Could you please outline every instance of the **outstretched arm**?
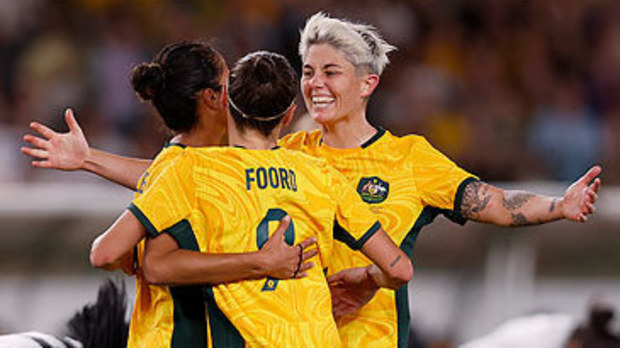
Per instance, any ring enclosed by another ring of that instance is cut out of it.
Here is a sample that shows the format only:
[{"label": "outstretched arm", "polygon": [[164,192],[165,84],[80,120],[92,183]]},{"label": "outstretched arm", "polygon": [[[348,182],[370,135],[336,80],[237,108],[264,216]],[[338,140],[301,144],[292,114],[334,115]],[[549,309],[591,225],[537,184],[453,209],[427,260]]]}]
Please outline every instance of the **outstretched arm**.
[{"label": "outstretched arm", "polygon": [[214,284],[269,277],[281,279],[300,278],[307,276],[305,271],[314,266],[314,262],[305,262],[317,254],[317,249],[303,251],[316,243],[314,238],[306,240],[294,246],[288,245],[284,240],[284,234],[290,222],[290,217],[286,216],[281,222],[279,227],[259,251],[244,253],[211,254],[179,249],[178,244],[170,235],[165,233],[147,240],[143,269],[145,278],[148,282],[155,284],[180,285],[201,284],[207,283]]},{"label": "outstretched arm", "polygon": [[65,121],[69,129],[68,133],[59,133],[38,122],[33,122],[29,125],[33,130],[39,133],[43,138],[29,134],[25,135],[23,139],[35,148],[25,147],[21,148],[22,153],[35,158],[31,165],[38,168],[48,168],[68,171],[83,170],[91,172],[118,184],[134,190],[136,189],[139,178],[152,162],[151,160],[138,159],[120,156],[99,150],[90,148],[82,130],[73,115],[73,111],[69,108],[65,112]]},{"label": "outstretched arm", "polygon": [[461,212],[464,217],[475,221],[504,226],[527,226],[545,223],[561,219],[565,219],[578,222],[587,222],[587,216],[595,211],[594,205],[598,198],[597,192],[602,182],[597,177],[601,172],[601,167],[595,166],[588,171],[585,175],[573,183],[566,191],[564,197],[552,197],[539,195],[524,191],[504,190],[480,181],[470,182],[465,188],[461,205]]}]

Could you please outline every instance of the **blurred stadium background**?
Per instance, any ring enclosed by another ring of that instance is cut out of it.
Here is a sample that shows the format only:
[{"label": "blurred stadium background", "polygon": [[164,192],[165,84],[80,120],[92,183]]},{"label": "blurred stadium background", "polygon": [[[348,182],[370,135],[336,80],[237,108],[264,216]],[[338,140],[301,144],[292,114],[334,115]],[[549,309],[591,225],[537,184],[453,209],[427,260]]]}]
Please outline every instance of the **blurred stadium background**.
[{"label": "blurred stadium background", "polygon": [[[150,109],[138,102],[128,83],[128,74],[133,64],[148,60],[166,43],[182,39],[201,39],[212,42],[232,62],[251,50],[266,49],[283,53],[299,68],[297,49],[298,32],[307,17],[318,10],[375,24],[389,41],[398,47],[369,108],[372,121],[399,134],[420,133],[463,167],[498,185],[561,195],[566,185],[595,163],[603,164],[603,187],[596,215],[585,225],[562,222],[532,228],[504,229],[472,223],[460,228],[441,218],[424,230],[416,245],[416,276],[410,285],[413,326],[429,346],[448,347],[488,332],[509,318],[541,310],[563,312],[582,322],[592,301],[603,301],[620,309],[620,189],[620,89],[620,1],[610,0],[448,0],[438,1],[354,0],[300,2],[291,0],[212,0],[175,2],[171,0],[0,0],[0,271],[0,333],[29,330],[58,331],[73,312],[93,298],[105,273],[89,268],[88,253],[91,240],[108,226],[129,201],[132,193],[85,173],[64,173],[32,169],[19,150],[31,119],[63,129],[62,114],[65,107],[73,106],[92,146],[127,155],[153,157],[168,136]],[[301,109],[294,129],[313,127]]]}]

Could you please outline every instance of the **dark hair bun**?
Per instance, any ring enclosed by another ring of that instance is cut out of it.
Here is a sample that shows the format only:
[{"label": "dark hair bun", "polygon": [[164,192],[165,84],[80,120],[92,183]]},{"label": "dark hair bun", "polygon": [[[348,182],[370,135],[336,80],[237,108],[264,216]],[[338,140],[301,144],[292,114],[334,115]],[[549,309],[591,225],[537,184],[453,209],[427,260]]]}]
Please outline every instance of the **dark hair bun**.
[{"label": "dark hair bun", "polygon": [[142,63],[142,64],[135,66],[131,74],[131,83],[134,89],[139,95],[145,101],[154,99],[161,93],[164,87],[164,72],[160,64],[156,63]]},{"label": "dark hair bun", "polygon": [[255,68],[254,72],[258,83],[261,85],[268,84],[274,81],[278,76],[273,76],[277,73],[277,68],[274,63],[273,60],[269,59],[262,58],[258,58],[255,63]]}]

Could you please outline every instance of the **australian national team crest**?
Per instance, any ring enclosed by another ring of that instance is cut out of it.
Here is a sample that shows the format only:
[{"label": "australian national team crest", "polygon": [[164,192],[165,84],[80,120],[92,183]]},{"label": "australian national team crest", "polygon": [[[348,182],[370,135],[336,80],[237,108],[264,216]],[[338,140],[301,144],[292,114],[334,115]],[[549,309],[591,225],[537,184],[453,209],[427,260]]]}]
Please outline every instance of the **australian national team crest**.
[{"label": "australian national team crest", "polygon": [[364,202],[371,204],[381,203],[386,200],[389,192],[389,183],[386,182],[375,176],[371,177],[363,177],[360,181],[358,185],[357,190]]}]

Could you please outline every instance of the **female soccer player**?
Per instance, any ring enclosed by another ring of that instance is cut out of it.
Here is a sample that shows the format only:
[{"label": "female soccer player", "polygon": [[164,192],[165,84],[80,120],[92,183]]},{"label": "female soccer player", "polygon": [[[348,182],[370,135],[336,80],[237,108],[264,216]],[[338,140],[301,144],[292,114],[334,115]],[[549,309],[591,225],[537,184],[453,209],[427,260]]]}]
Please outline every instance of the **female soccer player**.
[{"label": "female soccer player", "polygon": [[[144,267],[147,280],[181,283],[188,282],[177,272],[186,272],[190,259],[188,254],[179,255],[176,248],[214,253],[240,253],[255,252],[270,238],[269,223],[287,215],[291,216],[291,224],[284,234],[284,238],[291,246],[296,240],[316,238],[320,257],[316,261],[320,266],[307,270],[308,277],[280,282],[271,278],[207,286],[209,341],[215,347],[340,347],[340,340],[332,313],[329,288],[323,270],[330,265],[335,237],[354,250],[359,250],[377,265],[369,264],[364,271],[375,286],[397,289],[410,279],[413,271],[410,260],[391,240],[375,217],[342,175],[320,159],[275,146],[282,127],[292,118],[297,87],[297,76],[286,59],[274,53],[256,52],[243,57],[231,71],[228,88],[230,113],[228,117],[229,142],[234,147],[220,148],[188,148],[173,161],[130,206],[131,220],[142,224],[154,239],[147,243]],[[197,316],[185,322],[185,328],[173,331],[173,345],[188,346],[206,346],[206,329]],[[188,289],[185,307],[198,310],[203,307],[200,288],[186,287],[176,291]],[[116,224],[106,233],[123,235],[134,227]],[[166,278],[151,276],[152,272],[171,275]]]},{"label": "female soccer player", "polygon": [[[461,224],[471,220],[506,226],[521,226],[544,223],[564,218],[585,223],[587,214],[593,213],[600,180],[596,178],[602,170],[596,166],[571,186],[561,198],[547,197],[519,191],[506,191],[485,183],[460,168],[433,147],[422,136],[397,137],[382,129],[373,127],[367,120],[366,111],[368,101],[379,82],[380,76],[389,61],[387,55],[394,47],[386,43],[371,26],[332,18],[318,12],[308,20],[302,32],[299,50],[303,65],[301,87],[306,106],[310,114],[320,125],[320,131],[295,133],[282,139],[280,145],[327,159],[329,163],[344,174],[389,232],[391,238],[411,257],[415,241],[422,227],[430,223],[440,213]],[[395,291],[381,289],[371,301],[357,312],[346,314],[350,309],[347,304],[355,303],[365,287],[351,285],[362,282],[364,275],[347,270],[332,277],[336,316],[341,317],[337,324],[345,347],[406,347],[409,320],[407,292],[406,286]],[[367,260],[336,245],[335,261],[330,268],[330,273],[368,264]],[[338,299],[352,301],[338,303]]]},{"label": "female soccer player", "polygon": [[[111,181],[120,182],[136,182],[139,171],[144,172],[138,184],[134,184],[138,196],[147,191],[150,183],[158,177],[162,170],[166,167],[188,147],[218,145],[226,134],[226,122],[227,116],[225,87],[228,77],[228,69],[222,56],[212,48],[202,43],[184,42],[170,45],[161,50],[152,62],[140,64],[132,71],[131,82],[141,99],[151,101],[168,127],[175,135],[153,161],[127,161],[119,157],[111,159],[122,161],[122,167],[127,168],[112,175]],[[154,346],[163,347],[175,341],[175,334],[194,319],[204,325],[204,305],[200,308],[185,305],[200,289],[193,289],[155,286],[146,281],[140,266],[137,271],[136,300],[132,317],[128,346]],[[301,254],[302,250],[312,244],[312,240],[304,241],[300,247],[287,245],[281,238],[273,238],[265,244],[261,250],[253,253],[204,255],[196,261],[201,268],[200,281],[215,283],[267,277],[281,278],[300,277],[311,264],[300,263],[315,255],[313,251]],[[110,230],[100,236],[93,244],[91,259],[94,266],[109,269],[119,268],[124,263],[126,269],[132,268],[133,259],[141,265],[144,243],[139,244],[135,257],[131,253],[135,245],[146,236],[146,229],[134,219],[131,213],[126,212],[116,222]],[[26,136],[26,140],[41,148],[27,152],[34,156],[48,151],[53,154],[56,145],[66,149],[78,149],[86,142],[76,145],[68,140],[70,136],[53,137],[48,141],[32,136]],[[71,134],[82,134],[70,110],[65,115]],[[86,166],[94,165],[95,171],[104,167],[93,163],[101,158],[97,152],[88,150],[89,154],[98,159],[83,161]],[[35,122],[32,126],[47,137],[54,132]],[[60,156],[59,161],[70,168],[75,165],[70,156]],[[282,236],[287,227],[286,221],[276,234]],[[115,228],[123,228],[124,234],[117,234]]]},{"label": "female soccer player", "polygon": [[[596,178],[602,170],[597,165],[569,187],[563,197],[548,197],[521,191],[507,191],[485,183],[460,168],[433,147],[421,136],[397,137],[382,129],[373,127],[366,119],[366,106],[380,79],[381,74],[389,61],[387,55],[392,49],[371,26],[328,17],[320,12],[309,19],[302,33],[300,48],[303,64],[302,91],[307,109],[320,126],[320,131],[295,133],[282,139],[280,145],[325,158],[348,178],[351,184],[387,228],[392,239],[410,256],[421,228],[430,223],[439,212],[459,223],[471,220],[505,226],[523,226],[563,219],[585,223],[588,215],[594,212],[600,180]],[[367,265],[368,259],[350,254],[345,248],[336,250],[338,261],[330,266],[335,312],[344,345],[348,347],[404,347],[407,343],[409,318],[406,286],[396,291],[381,290],[370,303],[355,313],[350,313],[376,290],[359,284],[370,284],[359,269],[333,274],[344,268]],[[44,156],[33,156],[48,160],[36,166],[64,169],[56,160],[63,155],[78,158],[76,169],[84,169],[84,156],[66,152],[60,147],[51,147]],[[50,134],[51,140],[69,136],[69,143],[85,142],[82,134]],[[112,172],[122,170],[122,159],[115,164],[111,163],[104,169]],[[81,148],[84,154],[90,151],[87,145]],[[114,157],[109,154],[101,154],[109,159]],[[97,172],[105,176],[103,169]]]}]

